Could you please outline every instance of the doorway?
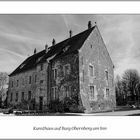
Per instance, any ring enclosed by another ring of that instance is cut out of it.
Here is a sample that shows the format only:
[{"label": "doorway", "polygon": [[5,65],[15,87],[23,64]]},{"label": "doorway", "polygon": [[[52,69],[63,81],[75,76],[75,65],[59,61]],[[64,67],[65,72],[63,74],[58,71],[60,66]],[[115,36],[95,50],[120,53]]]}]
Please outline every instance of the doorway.
[{"label": "doorway", "polygon": [[43,108],[43,97],[41,95],[39,98],[39,110],[42,110]]}]

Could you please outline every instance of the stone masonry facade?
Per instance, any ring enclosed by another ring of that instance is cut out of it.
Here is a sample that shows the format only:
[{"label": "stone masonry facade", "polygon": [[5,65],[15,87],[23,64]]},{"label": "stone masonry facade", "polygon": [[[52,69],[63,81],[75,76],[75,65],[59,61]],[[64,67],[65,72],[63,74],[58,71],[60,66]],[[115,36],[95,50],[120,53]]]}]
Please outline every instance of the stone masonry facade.
[{"label": "stone masonry facade", "polygon": [[[17,68],[21,71],[19,72],[17,71],[10,75],[9,81],[8,100],[9,105],[17,106],[24,101],[28,101],[27,104],[29,104],[29,109],[38,110],[48,110],[48,105],[53,101],[57,100],[64,101],[66,97],[70,98],[74,95],[77,95],[78,99],[77,106],[84,108],[84,112],[97,112],[109,110],[113,110],[116,104],[114,82],[114,66],[99,31],[97,25],[93,26],[95,27],[90,27],[85,31],[63,42],[52,46],[52,52],[55,53],[55,46],[61,47],[57,52],[57,55],[52,55],[55,58],[49,58],[49,53],[51,57],[51,51],[43,52],[41,57],[37,58],[37,61],[43,59],[33,67],[29,69],[25,70],[26,66],[26,61]],[[35,53],[31,58],[38,56]],[[81,40],[85,40],[84,41],[80,44]],[[79,49],[75,49],[78,45]],[[25,66],[24,70],[21,69]],[[73,44],[77,42],[77,45]]]},{"label": "stone masonry facade", "polygon": [[115,98],[114,81],[114,65],[113,65],[110,57],[102,38],[98,29],[99,28],[95,28],[83,45],[83,46],[79,52],[79,67],[80,73],[79,71],[80,79],[80,93],[84,107],[85,105],[87,110],[89,112],[103,111],[108,110],[113,110],[116,104]]}]

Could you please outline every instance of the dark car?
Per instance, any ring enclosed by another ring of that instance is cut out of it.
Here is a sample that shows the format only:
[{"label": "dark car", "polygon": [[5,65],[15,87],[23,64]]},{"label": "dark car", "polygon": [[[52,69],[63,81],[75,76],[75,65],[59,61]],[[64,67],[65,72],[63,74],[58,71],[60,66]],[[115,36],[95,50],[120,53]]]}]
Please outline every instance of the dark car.
[{"label": "dark car", "polygon": [[13,113],[13,108],[6,108],[8,109],[4,109],[3,113],[5,114],[9,114]]}]

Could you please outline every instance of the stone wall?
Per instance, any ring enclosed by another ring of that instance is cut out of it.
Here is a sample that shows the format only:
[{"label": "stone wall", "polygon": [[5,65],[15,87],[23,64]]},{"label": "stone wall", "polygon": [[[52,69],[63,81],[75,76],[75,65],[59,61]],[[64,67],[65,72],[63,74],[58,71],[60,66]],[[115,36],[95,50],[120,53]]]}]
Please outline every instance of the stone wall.
[{"label": "stone wall", "polygon": [[[113,108],[115,105],[115,100],[114,81],[114,75],[113,64],[111,60],[105,45],[102,39],[98,29],[96,27],[85,42],[83,46],[79,52],[79,66],[80,74],[79,72],[80,78],[80,92],[83,104],[86,109],[87,112],[91,112],[108,110],[113,109]],[[94,73],[92,77],[90,75],[89,69],[89,65],[93,66]],[[94,95],[91,95],[90,91],[89,86],[94,86]],[[106,78],[106,70],[108,73],[108,81]],[[109,95],[107,95],[106,90],[107,89],[109,89]]]},{"label": "stone wall", "polygon": [[[17,105],[22,102],[22,92],[24,92],[24,99],[27,100],[28,100],[28,92],[31,91],[31,99],[35,99],[35,109],[39,109],[39,97],[42,96],[43,98],[43,102],[44,108],[47,103],[47,65],[48,67],[47,61],[46,63],[40,64],[35,68],[18,74],[11,76],[10,76],[9,80],[10,86],[9,84],[8,95],[8,103],[16,106]],[[18,93],[18,99],[16,102],[16,93]],[[41,71],[41,65],[43,65],[43,69]],[[12,100],[11,102],[11,94],[13,94]],[[31,75],[31,84],[29,81]],[[17,87],[17,80],[19,81]],[[12,83],[13,81],[13,85],[12,87]]]},{"label": "stone wall", "polygon": [[[55,80],[53,77],[52,71],[51,74],[52,78],[51,79],[51,86],[52,88],[55,87],[57,88],[57,97],[60,101],[64,99],[66,97],[71,97],[73,95],[79,94],[79,63],[79,57],[77,53],[74,53],[67,55],[63,57],[57,59],[52,62],[51,70],[56,69],[57,69],[57,76]],[[51,92],[52,94],[52,101],[53,99],[53,92]],[[68,71],[65,71],[65,67],[67,70]],[[67,69],[67,67],[68,67],[70,68]]]}]

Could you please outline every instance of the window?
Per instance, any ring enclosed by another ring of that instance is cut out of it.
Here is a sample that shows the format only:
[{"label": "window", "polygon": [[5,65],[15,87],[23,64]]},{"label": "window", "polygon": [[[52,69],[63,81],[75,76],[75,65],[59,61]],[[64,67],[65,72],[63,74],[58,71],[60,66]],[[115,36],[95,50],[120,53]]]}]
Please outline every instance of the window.
[{"label": "window", "polygon": [[31,84],[31,76],[29,76],[29,84]]},{"label": "window", "polygon": [[12,80],[11,87],[13,87],[13,82]]},{"label": "window", "polygon": [[94,86],[90,86],[90,92],[91,98],[94,98]]},{"label": "window", "polygon": [[66,52],[69,48],[71,46],[66,46],[63,50],[63,52]]},{"label": "window", "polygon": [[83,65],[84,64],[84,60],[82,56],[81,58],[81,64]]},{"label": "window", "polygon": [[25,65],[26,64],[22,64],[20,67],[21,70]]},{"label": "window", "polygon": [[112,86],[114,86],[114,82],[112,77]]},{"label": "window", "polygon": [[105,71],[106,80],[108,80],[108,71]]},{"label": "window", "polygon": [[35,75],[35,84],[37,81],[37,75]]},{"label": "window", "polygon": [[106,92],[106,97],[109,97],[109,89],[107,87]]},{"label": "window", "polygon": [[94,75],[94,69],[92,65],[89,65],[89,73],[92,78]]},{"label": "window", "polygon": [[57,87],[52,87],[53,99],[54,100],[58,99],[57,91]]},{"label": "window", "polygon": [[11,93],[11,96],[10,101],[12,101],[13,97],[13,93]]},{"label": "window", "polygon": [[19,84],[19,80],[17,80],[17,88]]},{"label": "window", "polygon": [[90,47],[92,48],[93,47],[91,43]]},{"label": "window", "polygon": [[82,75],[83,81],[84,83],[84,74],[85,74],[83,69],[82,71]]},{"label": "window", "polygon": [[22,85],[24,85],[24,78],[22,78]]},{"label": "window", "polygon": [[16,98],[15,100],[17,103],[18,99],[18,93],[16,93]]},{"label": "window", "polygon": [[70,97],[70,86],[66,86],[65,89],[66,97]]},{"label": "window", "polygon": [[70,64],[66,64],[64,67],[64,75],[69,75],[70,73]]},{"label": "window", "polygon": [[31,100],[31,91],[28,91],[28,100]]},{"label": "window", "polygon": [[52,76],[54,80],[57,78],[57,69],[54,68],[52,71]]},{"label": "window", "polygon": [[40,80],[40,84],[43,84],[44,81],[42,80]]},{"label": "window", "polygon": [[42,72],[43,68],[43,64],[40,65],[40,69]]},{"label": "window", "polygon": [[24,100],[24,92],[22,92],[22,96],[21,99]]}]

